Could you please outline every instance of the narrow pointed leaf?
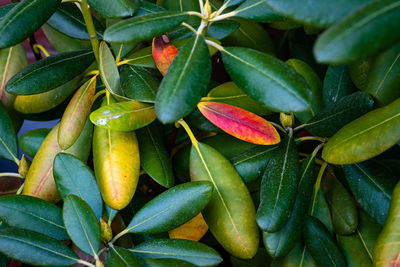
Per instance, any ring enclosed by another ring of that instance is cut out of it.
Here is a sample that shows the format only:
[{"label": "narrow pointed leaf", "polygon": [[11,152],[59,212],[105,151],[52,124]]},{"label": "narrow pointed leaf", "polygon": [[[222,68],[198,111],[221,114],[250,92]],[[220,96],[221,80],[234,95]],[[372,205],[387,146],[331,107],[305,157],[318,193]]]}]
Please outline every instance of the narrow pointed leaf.
[{"label": "narrow pointed leaf", "polygon": [[116,43],[129,43],[138,42],[150,39],[153,37],[158,36],[165,33],[174,28],[183,22],[188,16],[186,13],[176,12],[169,12],[161,12],[145,15],[139,17],[135,17],[123,20],[107,28],[104,34],[104,39],[109,42]]},{"label": "narrow pointed leaf", "polygon": [[210,79],[211,73],[211,61],[209,51],[202,35],[196,35],[187,41],[178,53],[161,83],[157,93],[155,106],[158,119],[164,123],[172,123],[187,115],[194,109],[201,98],[204,95]]},{"label": "narrow pointed leaf", "polygon": [[[82,73],[94,60],[94,56],[92,51],[84,50],[76,50],[78,51],[66,52],[51,56],[38,61],[30,65],[14,76],[9,80],[6,86],[6,91],[13,94],[24,95],[28,95],[41,93],[49,91],[66,83]],[[32,86],[33,83],[36,86]]]},{"label": "narrow pointed leaf", "polygon": [[135,266],[140,267],[145,265],[142,263],[140,258],[133,256],[135,255],[126,249],[120,247],[112,246],[109,251],[108,255],[107,256],[106,266],[127,267]]},{"label": "narrow pointed leaf", "polygon": [[287,136],[284,141],[280,144],[278,149],[273,152],[274,154],[269,161],[262,178],[260,196],[261,202],[257,212],[257,223],[263,231],[275,232],[281,229],[285,224],[289,217],[295,201],[298,182],[298,159],[297,150],[292,136]]},{"label": "narrow pointed leaf", "polygon": [[193,218],[207,205],[211,197],[212,189],[211,183],[202,181],[182,184],[174,187],[166,191],[149,202],[137,212],[129,224],[126,229],[132,233],[159,233],[171,230],[179,226]]},{"label": "narrow pointed leaf", "polygon": [[154,240],[145,242],[138,245],[134,248],[129,250],[136,255],[143,258],[156,259],[164,258],[167,259],[176,259],[186,261],[193,264],[197,266],[215,266],[222,262],[221,256],[212,248],[199,242],[192,241],[188,240],[172,239],[161,239],[159,240]]},{"label": "narrow pointed leaf", "polygon": [[152,54],[157,67],[164,77],[166,73],[173,60],[178,53],[178,49],[170,42],[167,35],[163,35],[153,39],[152,48]]},{"label": "narrow pointed leaf", "polygon": [[235,16],[256,21],[270,23],[270,22],[279,21],[285,19],[268,5],[266,0],[247,0],[240,5],[234,10]]},{"label": "narrow pointed leaf", "polygon": [[352,82],[350,76],[348,67],[344,65],[338,66],[329,66],[324,79],[323,90],[323,96],[324,106],[328,107],[347,95],[351,94],[355,89],[355,87]]},{"label": "narrow pointed leaf", "polygon": [[226,132],[242,140],[261,145],[272,145],[280,142],[280,136],[274,127],[267,121],[257,115],[240,108],[223,103],[211,102],[200,102],[198,105],[200,112],[209,120],[214,124]]},{"label": "narrow pointed leaf", "polygon": [[76,195],[84,200],[89,205],[96,215],[99,220],[102,216],[103,208],[102,199],[93,173],[88,166],[79,159],[70,154],[60,153],[55,157],[54,164],[53,173],[57,188],[63,200],[70,194]]},{"label": "narrow pointed leaf", "polygon": [[61,2],[61,0],[25,0],[14,6],[0,22],[0,47],[2,48],[11,46],[21,42],[32,34],[42,26],[50,17],[54,13]]},{"label": "narrow pointed leaf", "polygon": [[28,131],[21,135],[19,139],[19,145],[24,153],[29,156],[33,158],[39,149],[42,143],[51,130],[52,129],[42,128],[38,128],[40,129],[36,129]]},{"label": "narrow pointed leaf", "polygon": [[106,18],[110,18],[123,17],[132,16],[138,9],[140,4],[140,0],[118,0],[110,2],[111,1],[105,0],[88,0],[90,7],[94,9],[97,13]]},{"label": "narrow pointed leaf", "polygon": [[343,127],[329,140],[324,148],[322,155],[323,159],[330,163],[337,164],[350,164],[360,162],[371,158],[381,153],[396,144],[400,139],[400,99],[398,99],[385,107],[373,110]]},{"label": "narrow pointed leaf", "polygon": [[8,195],[0,198],[0,219],[9,226],[38,232],[58,240],[65,240],[69,239],[63,222],[61,209],[53,204],[38,198],[27,196]]},{"label": "narrow pointed leaf", "polygon": [[100,108],[90,114],[90,119],[92,123],[103,128],[118,131],[132,131],[143,127],[149,124],[154,121],[156,117],[154,109],[154,105],[152,105],[135,101],[126,101],[124,102],[114,103]]},{"label": "narrow pointed leaf", "polygon": [[[315,44],[314,49],[315,58],[320,62],[326,62],[338,64],[342,63],[346,63],[365,58],[373,55],[377,52],[394,44],[400,39],[400,25],[396,23],[390,23],[399,17],[400,13],[400,4],[398,0],[386,0],[382,1],[374,1],[339,22],[320,35]],[[374,45],[369,45],[371,40],[375,40]],[[332,7],[329,12],[336,9]]]},{"label": "narrow pointed leaf", "polygon": [[68,195],[65,199],[63,209],[63,215],[64,223],[68,233],[75,245],[76,245],[84,252],[88,254],[93,256],[97,253],[100,248],[100,227],[96,217],[94,213],[91,209],[89,205],[83,200],[75,195]]},{"label": "narrow pointed leaf", "polygon": [[121,90],[119,72],[113,55],[111,51],[106,42],[100,42],[99,53],[99,69],[101,78],[107,90],[114,95],[118,100],[118,97],[124,98],[124,94],[122,88]]},{"label": "narrow pointed leaf", "polygon": [[279,60],[267,54],[245,48],[229,47],[222,50],[222,57],[225,67],[235,83],[254,99],[258,101],[273,110],[283,112],[298,112],[307,110],[311,104],[311,89],[302,76],[293,69]]},{"label": "narrow pointed leaf", "polygon": [[64,244],[50,237],[32,231],[14,228],[8,228],[0,230],[0,251],[10,257],[25,263],[41,266],[69,266],[77,263],[79,257],[69,248]]},{"label": "narrow pointed leaf", "polygon": [[13,161],[18,159],[18,146],[16,133],[12,123],[12,120],[3,106],[3,105],[0,101],[0,157],[8,160]]},{"label": "narrow pointed leaf", "polygon": [[212,182],[214,186],[214,190],[212,198],[207,206],[202,213],[207,224],[211,232],[217,240],[230,254],[240,258],[250,259],[256,254],[258,246],[258,229],[255,218],[255,208],[249,192],[239,175],[230,162],[217,151],[211,147],[202,143],[198,143],[197,146],[193,145],[191,150],[190,161],[190,173],[192,181],[208,181]]}]

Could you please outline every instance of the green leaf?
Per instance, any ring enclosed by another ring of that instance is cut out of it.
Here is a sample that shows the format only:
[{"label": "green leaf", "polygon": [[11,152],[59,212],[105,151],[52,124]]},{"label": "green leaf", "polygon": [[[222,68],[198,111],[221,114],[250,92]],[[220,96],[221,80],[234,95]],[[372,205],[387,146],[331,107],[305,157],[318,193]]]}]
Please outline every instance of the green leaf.
[{"label": "green leaf", "polygon": [[200,11],[199,5],[199,1],[193,0],[187,0],[183,1],[177,0],[162,0],[164,1],[159,1],[161,2],[161,6],[169,10],[174,11],[181,11],[179,12],[188,11]]},{"label": "green leaf", "polygon": [[1,19],[13,8],[18,4],[16,3],[11,3],[13,4],[8,4],[0,7],[0,19]]},{"label": "green leaf", "polygon": [[77,196],[75,195],[68,195],[65,199],[63,209],[63,215],[64,223],[68,233],[75,245],[79,247],[82,251],[90,255],[95,256],[97,252],[100,248],[100,227],[96,217],[94,213],[86,202]]},{"label": "green leaf", "polygon": [[152,54],[152,47],[150,46],[141,49],[131,54],[127,59],[127,64],[128,64],[132,66],[142,67],[155,69],[157,68],[154,60]]},{"label": "green leaf", "polygon": [[388,104],[396,99],[400,97],[399,91],[397,87],[400,81],[400,44],[398,44],[378,55],[372,62],[370,71],[368,75],[368,81],[364,90],[372,95],[377,101],[379,105],[384,105]]},{"label": "green leaf", "polygon": [[33,231],[41,233],[58,240],[65,240],[69,239],[63,222],[61,209],[51,203],[35,197],[20,195],[8,195],[0,198],[0,219],[9,226]]},{"label": "green leaf", "polygon": [[163,129],[161,125],[157,122],[153,123],[137,131],[137,135],[139,144],[140,158],[140,162],[143,169],[149,176],[159,184],[167,188],[171,187],[174,183],[174,176],[171,162],[164,142]]},{"label": "green leaf", "polygon": [[358,216],[356,208],[354,204],[352,196],[351,196],[341,183],[334,179],[334,183],[332,188],[327,194],[327,201],[330,207],[334,232],[341,235],[348,235],[354,233],[357,227],[358,223]]},{"label": "green leaf", "polygon": [[94,56],[92,51],[84,50],[79,50],[77,51],[65,52],[42,59],[30,65],[14,76],[9,80],[6,86],[6,91],[13,94],[24,95],[28,95],[37,94],[49,91],[66,83],[82,73],[94,60]]},{"label": "green leaf", "polygon": [[154,13],[166,11],[163,7],[157,5],[150,2],[145,1],[141,1],[140,4],[140,6],[138,10],[134,15],[135,16],[142,16],[142,15]]},{"label": "green leaf", "polygon": [[283,266],[292,267],[317,267],[317,265],[312,257],[309,252],[307,248],[303,243],[299,241],[290,252],[290,253],[283,257],[276,259],[272,262],[271,267],[279,267]]},{"label": "green leaf", "polygon": [[323,224],[323,223],[314,217],[310,216],[306,217],[305,226],[303,231],[306,244],[309,251],[318,265],[323,266],[342,267],[340,266],[346,267],[346,260],[343,254],[340,249],[337,245],[332,235],[328,230]]},{"label": "green leaf", "polygon": [[142,207],[135,215],[125,230],[131,233],[162,233],[174,229],[188,221],[197,215],[209,202],[212,194],[212,187],[211,183],[202,181],[203,182],[194,182],[182,184],[174,187],[166,191],[155,198]]},{"label": "green leaf", "polygon": [[130,249],[131,252],[143,258],[154,259],[158,259],[162,258],[167,259],[176,259],[186,261],[193,264],[197,266],[215,266],[222,262],[222,259],[218,253],[214,249],[203,244],[202,243],[189,240],[179,239],[161,239],[159,240],[155,240],[144,242],[136,246],[132,249]]},{"label": "green leaf", "polygon": [[0,101],[0,157],[12,161],[18,161],[18,145],[16,133],[12,123],[12,120],[3,106],[3,105]]},{"label": "green leaf", "polygon": [[357,234],[346,236],[338,235],[337,237],[339,246],[340,246],[346,259],[348,267],[368,266],[372,267],[372,259],[366,250],[363,242]]},{"label": "green leaf", "polygon": [[44,24],[42,27],[42,29],[46,37],[53,46],[59,53],[77,50],[84,49],[91,49],[91,46],[90,41],[85,40],[81,40],[70,37],[64,34],[59,32],[48,25]]},{"label": "green leaf", "polygon": [[160,80],[150,71],[145,68],[132,66],[127,65],[122,67],[121,75],[120,76],[121,82],[121,86],[126,96],[131,99],[144,102],[154,103],[157,91],[160,84]]},{"label": "green leaf", "polygon": [[159,12],[138,17],[128,18],[130,19],[123,20],[107,28],[104,34],[104,39],[109,42],[116,43],[125,43],[138,42],[150,39],[153,37],[161,35],[170,30],[181,24],[188,16],[186,13],[176,12]]},{"label": "green leaf", "polygon": [[157,116],[160,121],[164,123],[172,123],[189,114],[195,107],[205,93],[211,76],[211,61],[209,52],[205,40],[202,35],[196,35],[187,41],[174,59],[161,83],[157,93],[155,107]]},{"label": "green leaf", "polygon": [[113,55],[111,51],[106,42],[102,41],[99,48],[99,69],[101,78],[107,90],[114,96],[118,99],[121,100],[125,99],[123,90],[120,85],[120,77],[118,69]]},{"label": "green leaf", "polygon": [[212,198],[207,206],[202,213],[205,220],[212,234],[223,247],[232,255],[239,258],[250,259],[256,254],[259,240],[258,234],[258,229],[255,218],[255,208],[249,192],[244,183],[237,172],[228,160],[216,150],[205,144],[199,143],[192,146],[190,158],[190,173],[192,181],[209,181],[213,183],[214,187]]},{"label": "green leaf", "polygon": [[100,192],[97,185],[94,174],[90,168],[79,159],[72,155],[64,153],[60,153],[54,158],[53,173],[57,188],[63,200],[70,194],[78,196],[84,200],[89,205],[96,215],[98,220],[102,217],[103,209],[103,204]]},{"label": "green leaf", "polygon": [[56,10],[62,0],[24,0],[15,6],[4,16],[0,22],[0,48],[9,47],[21,42],[27,38],[40,28],[41,25],[45,23]]},{"label": "green leaf", "polygon": [[106,204],[105,205],[105,210],[107,215],[108,221],[113,221],[113,220],[117,214],[118,212],[118,210],[115,210],[110,207]]},{"label": "green leaf", "polygon": [[313,0],[305,2],[294,0],[281,1],[279,0],[266,0],[268,5],[278,12],[287,17],[305,24],[323,28],[330,26],[353,12],[372,0],[338,0],[334,2],[327,0]]},{"label": "green leaf", "polygon": [[110,246],[109,252],[107,256],[106,266],[124,267],[130,267],[135,266],[139,267],[141,266],[145,266],[141,261],[141,259],[134,256],[129,250],[119,247],[114,246]]},{"label": "green leaf", "polygon": [[351,94],[355,89],[355,87],[352,82],[350,76],[348,67],[345,64],[340,66],[329,66],[324,79],[323,88],[323,101],[325,106],[328,107],[347,95]]},{"label": "green leaf", "polygon": [[161,258],[159,259],[144,259],[145,263],[146,261],[146,266],[157,267],[171,266],[184,267],[193,267],[198,265],[195,265],[186,261],[175,259]]},{"label": "green leaf", "polygon": [[[90,40],[90,38],[86,28],[86,25],[84,19],[80,10],[74,3],[63,3],[57,10],[50,18],[47,22],[48,25],[62,33],[70,37],[79,39],[84,40]],[[93,19],[93,20],[98,37],[102,38],[103,32],[102,26],[100,24],[97,20]]]},{"label": "green leaf", "polygon": [[261,202],[257,212],[257,222],[262,230],[270,232],[275,232],[283,228],[290,215],[291,211],[295,202],[298,183],[298,169],[299,171],[297,149],[291,134],[285,138],[280,144],[278,149],[274,151],[274,154],[269,161],[262,178],[260,194]]},{"label": "green leaf", "polygon": [[371,62],[373,58],[365,58],[367,59],[360,60],[350,64],[348,70],[352,81],[357,88],[361,90],[364,90],[366,86],[370,69],[371,65]]},{"label": "green leaf", "polygon": [[264,245],[270,255],[274,258],[281,257],[288,254],[290,251],[300,239],[301,234],[304,222],[304,218],[307,214],[308,208],[312,198],[314,185],[316,178],[314,174],[315,162],[315,157],[309,156],[304,161],[301,166],[299,174],[300,174],[298,190],[294,206],[287,223],[280,231],[271,233],[267,232],[263,232],[263,237]]},{"label": "green leaf", "polygon": [[378,163],[371,161],[364,162],[350,165],[344,165],[343,168],[347,182],[351,190],[358,202],[369,215],[382,225],[384,225],[388,213],[393,190],[396,179]]},{"label": "green leaf", "polygon": [[240,27],[240,23],[236,21],[232,20],[225,20],[221,21],[217,21],[211,25],[207,31],[206,37],[207,36],[219,40],[224,38],[228,36],[234,32]]},{"label": "green leaf", "polygon": [[333,224],[332,222],[330,210],[327,202],[326,199],[320,189],[313,200],[311,205],[310,206],[309,214],[314,217],[321,221],[330,232],[333,233]]},{"label": "green leaf", "polygon": [[235,16],[256,21],[270,23],[270,22],[279,21],[284,18],[274,10],[268,5],[266,0],[247,0],[234,10]]},{"label": "green leaf", "polygon": [[311,90],[305,80],[292,68],[270,55],[246,48],[232,47],[227,47],[222,50],[222,58],[228,73],[232,78],[234,82],[250,96],[274,111],[287,112],[298,112],[307,110],[311,105]]},{"label": "green leaf", "polygon": [[156,118],[154,109],[154,105],[139,102],[131,100],[123,102],[115,103],[101,107],[95,111],[90,114],[90,119],[92,123],[103,128],[118,131],[132,131],[143,127],[151,123]]},{"label": "green leaf", "polygon": [[251,259],[249,260],[244,260],[231,256],[231,263],[233,267],[250,267],[267,266],[265,265],[270,266],[269,264],[271,261],[271,259],[267,252],[264,248],[259,248],[256,255]]},{"label": "green leaf", "polygon": [[373,259],[373,249],[378,238],[378,237],[382,230],[382,226],[380,225],[373,219],[362,210],[359,210],[359,226],[357,230],[357,234],[359,237],[362,243],[370,258]]},{"label": "green leaf", "polygon": [[8,228],[0,230],[0,251],[10,257],[25,263],[40,266],[69,266],[77,263],[79,257],[69,248],[64,244],[52,238],[36,232],[14,228]]},{"label": "green leaf", "polygon": [[138,9],[140,5],[140,0],[117,0],[111,2],[107,0],[88,0],[90,7],[103,17],[108,18],[125,17],[132,16]]},{"label": "green leaf", "polygon": [[398,99],[385,107],[373,110],[343,127],[329,140],[323,150],[322,157],[325,161],[335,164],[350,164],[360,162],[371,158],[381,153],[396,144],[400,139],[400,99]]},{"label": "green leaf", "polygon": [[329,137],[333,136],[336,132],[344,126],[349,123],[368,112],[373,108],[374,101],[367,93],[363,92],[357,92],[350,95],[345,96],[336,102],[326,108],[322,110],[313,118],[306,123],[304,125],[309,132],[316,136]]},{"label": "green leaf", "polygon": [[[373,55],[380,50],[384,49],[396,43],[400,38],[400,25],[392,22],[400,16],[400,4],[398,0],[385,0],[381,1],[375,1],[365,6],[339,22],[320,35],[315,44],[314,49],[315,58],[320,62],[340,64],[354,61],[368,57]],[[330,12],[337,9],[335,1],[335,8],[326,9]],[[374,40],[373,46],[369,41]]]}]

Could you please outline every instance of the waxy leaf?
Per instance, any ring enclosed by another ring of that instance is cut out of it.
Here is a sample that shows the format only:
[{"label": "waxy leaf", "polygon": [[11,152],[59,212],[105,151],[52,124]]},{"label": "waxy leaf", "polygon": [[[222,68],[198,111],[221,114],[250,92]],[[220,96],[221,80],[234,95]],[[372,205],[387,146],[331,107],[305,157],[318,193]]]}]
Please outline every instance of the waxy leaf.
[{"label": "waxy leaf", "polygon": [[168,232],[170,239],[185,239],[189,240],[198,241],[207,233],[208,229],[208,227],[201,213],[200,213],[184,224],[176,228],[169,231]]},{"label": "waxy leaf", "polygon": [[345,257],[348,265],[346,265],[350,267],[367,266],[372,266],[372,257],[368,253],[362,240],[358,234],[348,235],[349,236],[338,235],[337,237],[339,246],[340,246]]},{"label": "waxy leaf", "polygon": [[276,259],[272,262],[271,267],[291,266],[296,267],[300,267],[304,266],[311,267],[317,267],[316,263],[310,254],[307,248],[303,243],[299,241],[290,252],[290,253],[283,257]]},{"label": "waxy leaf", "polygon": [[308,249],[310,253],[313,257],[317,264],[321,266],[343,267],[347,266],[345,258],[339,247],[337,245],[332,235],[328,230],[323,224],[323,223],[314,217],[308,216],[306,218],[304,230],[304,238]]},{"label": "waxy leaf", "polygon": [[81,40],[70,37],[54,29],[45,23],[42,27],[42,29],[46,37],[49,41],[59,53],[77,50],[86,49],[91,49],[91,46],[90,41],[86,40]]},{"label": "waxy leaf", "polygon": [[53,167],[53,173],[57,188],[63,200],[69,195],[72,194],[80,197],[89,205],[96,215],[97,219],[102,218],[103,208],[103,204],[100,192],[97,186],[94,174],[90,168],[80,160],[72,155],[64,153],[59,153],[55,158]]},{"label": "waxy leaf", "polygon": [[348,67],[345,64],[340,66],[329,66],[326,73],[324,80],[323,87],[323,101],[325,106],[328,107],[347,95],[351,94],[354,91],[355,87],[352,82],[350,76]]},{"label": "waxy leaf", "polygon": [[157,93],[155,107],[157,116],[160,121],[164,123],[172,123],[189,114],[194,109],[201,98],[205,94],[211,75],[211,61],[209,52],[203,35],[196,35],[185,43],[173,61],[161,83]]},{"label": "waxy leaf", "polygon": [[400,99],[398,99],[385,107],[373,110],[343,127],[329,140],[323,150],[322,157],[325,161],[335,164],[350,164],[360,162],[371,158],[379,154],[388,149],[400,140]]},{"label": "waxy leaf", "polygon": [[173,239],[161,239],[159,240],[155,240],[144,242],[136,246],[132,249],[129,250],[136,255],[146,259],[176,259],[186,261],[193,264],[197,266],[215,266],[222,262],[221,256],[212,248],[199,242],[189,240]]},{"label": "waxy leaf", "polygon": [[349,65],[349,69],[348,70],[352,81],[357,88],[361,90],[364,90],[366,86],[370,69],[372,60],[374,58],[365,58],[367,59],[360,60],[353,63]]},{"label": "waxy leaf", "polygon": [[167,11],[165,12],[161,12],[145,15],[139,17],[135,17],[123,20],[108,27],[104,33],[104,39],[109,42],[116,43],[135,43],[146,40],[150,39],[153,37],[161,35],[170,30],[181,24],[188,16],[186,13],[176,12],[171,12]]},{"label": "waxy leaf", "polygon": [[0,7],[0,19],[1,19],[13,8],[18,4],[16,3],[11,3],[13,4],[8,4]]},{"label": "waxy leaf", "polygon": [[32,34],[42,26],[50,17],[54,13],[61,2],[61,0],[24,0],[16,5],[4,16],[0,22],[0,48],[9,47],[21,42]]},{"label": "waxy leaf", "polygon": [[210,102],[200,102],[198,105],[200,112],[209,120],[214,124],[229,134],[234,136],[242,140],[256,144],[263,145],[272,145],[280,142],[280,136],[274,127],[267,121],[257,115],[240,108],[222,103],[214,102]]},{"label": "waxy leaf", "polygon": [[137,135],[139,144],[140,158],[141,165],[144,171],[154,180],[161,185],[165,187],[171,187],[174,183],[174,176],[171,162],[164,142],[163,129],[161,125],[157,122],[153,122],[153,123],[138,130]]},{"label": "waxy leaf", "polygon": [[50,237],[32,231],[14,228],[8,228],[0,230],[0,251],[10,257],[25,263],[41,266],[69,266],[77,263],[79,257],[68,247],[64,244]]},{"label": "waxy leaf", "polygon": [[96,217],[94,213],[91,209],[89,205],[82,199],[75,195],[69,195],[64,199],[63,214],[63,218],[66,229],[74,244],[78,246],[82,251],[90,255],[95,256],[97,252],[100,248],[100,227]]},{"label": "waxy leaf", "polygon": [[63,150],[67,149],[73,145],[79,137],[83,129],[91,108],[96,88],[96,78],[92,78],[84,84],[78,90],[70,101],[64,113],[60,123],[60,127],[58,133],[58,141],[60,146]]},{"label": "waxy leaf", "polygon": [[311,133],[317,136],[330,137],[335,134],[338,130],[355,119],[363,115],[369,111],[373,108],[374,101],[367,93],[363,92],[357,92],[350,95],[344,97],[339,100],[330,106],[322,110],[314,117],[306,123],[304,124],[307,130]]},{"label": "waxy leaf", "polygon": [[222,49],[222,57],[225,67],[235,83],[254,99],[258,101],[274,111],[287,112],[299,112],[307,110],[311,104],[311,90],[305,80],[293,69],[270,55],[246,48],[231,47]]},{"label": "waxy leaf", "polygon": [[152,54],[155,62],[158,69],[164,77],[166,73],[173,60],[178,53],[178,49],[171,43],[170,42],[167,35],[163,35],[153,39],[152,48]]},{"label": "waxy leaf", "polygon": [[109,105],[100,108],[90,114],[90,121],[97,126],[107,129],[118,131],[132,131],[143,127],[149,124],[154,121],[156,117],[154,109],[154,105],[139,102],[135,101],[124,101],[126,102],[113,103]]},{"label": "waxy leaf", "polygon": [[190,164],[190,173],[192,181],[209,181],[213,183],[214,189],[212,198],[207,206],[202,213],[212,234],[217,240],[230,254],[240,258],[248,259],[253,257],[257,251],[259,239],[258,234],[258,229],[255,218],[255,208],[249,192],[239,175],[228,160],[221,155],[218,151],[207,145],[202,143],[196,143],[191,147]]},{"label": "waxy leaf", "polygon": [[182,184],[174,187],[164,192],[143,206],[135,215],[127,227],[126,230],[132,233],[162,233],[173,229],[179,226],[193,218],[207,205],[210,200],[213,189],[211,182],[201,181]]},{"label": "waxy leaf", "polygon": [[299,171],[297,149],[292,135],[288,135],[285,139],[274,152],[269,161],[262,178],[260,196],[261,202],[257,211],[257,222],[262,230],[270,232],[275,232],[283,228],[289,217],[295,201],[298,183],[298,169]]},{"label": "waxy leaf", "polygon": [[66,83],[82,73],[94,60],[94,56],[92,51],[84,50],[77,50],[79,51],[66,52],[47,57],[32,64],[25,68],[10,79],[6,86],[6,91],[13,94],[24,95],[29,95],[41,93],[49,91]]},{"label": "waxy leaf", "polygon": [[[154,13],[166,11],[163,7],[147,1],[141,1],[140,4],[140,6],[138,10],[134,15],[137,16],[142,16],[142,15]],[[163,2],[164,4],[164,1]]]},{"label": "waxy leaf", "polygon": [[363,211],[359,209],[359,226],[357,230],[357,234],[359,237],[364,246],[364,247],[368,254],[371,259],[373,259],[373,250],[377,240],[382,230],[382,226],[378,223],[372,218]]},{"label": "waxy leaf", "polygon": [[[320,62],[326,62],[338,64],[342,63],[346,63],[365,58],[374,54],[380,50],[384,49],[396,43],[400,38],[400,25],[392,22],[400,16],[400,4],[398,0],[386,0],[382,1],[374,1],[336,24],[320,35],[315,44],[314,49],[315,58]],[[336,10],[336,8],[329,8],[328,11]],[[372,45],[370,40],[375,40]]]},{"label": "waxy leaf", "polygon": [[0,101],[0,157],[12,161],[18,161],[18,146],[16,133],[12,123],[12,120],[3,106],[3,105]]},{"label": "waxy leaf", "polygon": [[63,222],[61,209],[53,204],[38,198],[29,196],[8,195],[0,197],[0,219],[9,226],[38,232],[58,240],[65,240],[69,239]]},{"label": "waxy leaf", "polygon": [[369,161],[350,165],[344,165],[343,168],[347,182],[351,190],[358,202],[363,208],[366,213],[382,225],[385,223],[389,208],[395,181],[394,177],[381,165],[375,162]]},{"label": "waxy leaf", "polygon": [[271,22],[283,20],[284,18],[274,10],[268,5],[266,0],[247,0],[237,7],[234,11],[235,16],[243,18],[257,21],[270,23]]},{"label": "waxy leaf", "polygon": [[21,135],[19,139],[19,145],[24,153],[29,156],[33,158],[40,147],[42,143],[51,130],[52,129],[42,128],[38,128],[40,129],[36,129],[28,131]]},{"label": "waxy leaf", "polygon": [[90,7],[94,9],[97,13],[106,18],[110,18],[123,17],[132,16],[138,9],[140,5],[140,1],[138,0],[118,0],[110,2],[111,1],[105,0],[88,0]]},{"label": "waxy leaf", "polygon": [[119,247],[114,246],[110,246],[110,248],[109,252],[107,256],[106,266],[130,267],[135,266],[139,266],[137,267],[143,266],[143,265],[140,258],[134,256],[129,250]]},{"label": "waxy leaf", "polygon": [[120,83],[120,78],[118,68],[115,61],[114,57],[111,51],[106,42],[102,41],[99,48],[99,59],[100,63],[99,68],[101,78],[107,90],[114,96],[118,99],[124,99],[124,94],[121,88]]},{"label": "waxy leaf", "polygon": [[385,51],[375,58],[372,62],[370,71],[368,75],[368,81],[364,90],[372,95],[377,100],[378,104],[383,105],[389,104],[391,102],[400,97],[400,94],[397,86],[400,81],[400,44],[398,44]]}]

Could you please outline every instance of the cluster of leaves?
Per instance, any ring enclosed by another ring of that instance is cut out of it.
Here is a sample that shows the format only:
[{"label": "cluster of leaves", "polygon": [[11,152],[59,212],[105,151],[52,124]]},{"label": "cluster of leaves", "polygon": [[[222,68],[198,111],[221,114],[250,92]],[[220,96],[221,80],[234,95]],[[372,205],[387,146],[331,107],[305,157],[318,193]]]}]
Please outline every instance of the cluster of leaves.
[{"label": "cluster of leaves", "polygon": [[[0,157],[15,162],[19,167],[19,174],[1,173],[8,195],[0,197],[0,260],[6,264],[12,258],[33,265],[67,266],[77,264],[93,266],[215,266],[225,260],[235,266],[373,266],[397,266],[400,261],[400,242],[398,228],[400,185],[396,186],[399,172],[400,106],[400,22],[400,0],[320,0],[316,1],[276,0],[160,0],[156,1],[122,0],[24,0],[0,8]],[[36,120],[62,119],[53,129],[37,129],[16,138],[23,119]],[[40,44],[33,43],[32,35],[40,28],[59,53],[51,56]],[[28,66],[22,42],[28,38],[36,54],[44,53],[45,57]],[[18,144],[26,155],[19,159]]]}]

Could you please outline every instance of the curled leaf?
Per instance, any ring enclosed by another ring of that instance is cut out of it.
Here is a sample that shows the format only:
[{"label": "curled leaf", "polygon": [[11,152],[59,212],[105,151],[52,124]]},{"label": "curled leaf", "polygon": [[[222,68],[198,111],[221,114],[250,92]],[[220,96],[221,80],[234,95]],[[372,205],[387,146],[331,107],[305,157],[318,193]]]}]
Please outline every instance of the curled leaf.
[{"label": "curled leaf", "polygon": [[164,34],[164,35],[156,37],[153,39],[152,48],[152,54],[157,67],[163,76],[165,75],[168,69],[178,52],[178,50],[169,40],[168,36]]}]

